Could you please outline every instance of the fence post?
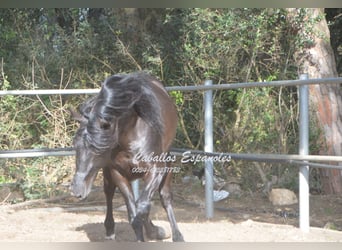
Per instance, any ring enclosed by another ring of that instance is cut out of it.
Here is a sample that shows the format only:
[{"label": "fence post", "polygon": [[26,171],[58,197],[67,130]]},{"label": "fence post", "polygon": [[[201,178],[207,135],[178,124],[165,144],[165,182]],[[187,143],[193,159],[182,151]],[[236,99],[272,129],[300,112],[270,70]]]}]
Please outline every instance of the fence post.
[{"label": "fence post", "polygon": [[[308,85],[303,85],[299,87],[299,110],[300,114],[299,127],[299,155],[309,155],[309,96]],[[299,173],[299,217],[300,215],[299,222],[300,229],[304,232],[309,232],[310,225],[309,218],[309,165],[300,166]],[[307,74],[300,75],[300,80],[308,80],[308,74]]]},{"label": "fence post", "polygon": [[[204,152],[213,152],[213,107],[212,90],[206,90],[204,96],[204,106],[205,112],[204,110],[205,128],[205,141]],[[208,219],[213,218],[214,214],[213,188],[213,163],[210,159],[205,162],[205,194],[206,204],[205,208],[206,212],[206,216]],[[213,84],[212,80],[206,80],[204,84],[210,86]]]}]

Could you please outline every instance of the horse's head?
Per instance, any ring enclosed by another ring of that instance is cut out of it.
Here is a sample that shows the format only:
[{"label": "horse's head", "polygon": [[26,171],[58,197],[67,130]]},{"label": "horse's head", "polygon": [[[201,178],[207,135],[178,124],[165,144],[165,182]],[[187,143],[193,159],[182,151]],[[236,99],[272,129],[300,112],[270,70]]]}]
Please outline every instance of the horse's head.
[{"label": "horse's head", "polygon": [[[79,113],[70,109],[71,116],[80,124],[73,141],[76,154],[76,170],[71,185],[71,190],[74,195],[81,199],[85,199],[90,192],[93,183],[100,168],[106,167],[111,164],[111,153],[118,144],[119,139],[119,135],[118,121],[123,117],[130,117],[133,113],[133,105],[128,105],[123,96],[122,91],[113,91],[106,85],[109,81],[106,81],[98,95],[89,99],[79,107]],[[126,119],[122,119],[124,124],[125,125]],[[121,78],[111,78],[115,80]]]},{"label": "horse's head", "polygon": [[[71,110],[72,117],[79,122],[80,126],[76,133],[75,137],[73,142],[76,153],[76,168],[74,176],[71,185],[71,190],[73,195],[81,199],[85,199],[87,197],[91,190],[92,185],[100,168],[107,165],[110,157],[109,151],[105,149],[102,153],[95,150],[89,141],[89,131],[88,133],[89,118],[88,114],[80,112],[81,114]],[[108,130],[112,127],[106,123],[101,125],[101,129]]]},{"label": "horse's head", "polygon": [[[152,90],[145,82],[151,81],[145,76],[134,75],[132,76],[124,75],[116,75],[108,77],[102,85],[100,92],[97,96],[89,99],[79,107],[80,113],[73,111],[71,113],[75,119],[81,123],[74,139],[74,145],[76,152],[76,172],[72,182],[71,189],[75,196],[85,199],[90,191],[93,182],[99,169],[107,166],[111,164],[111,155],[114,149],[119,146],[126,148],[132,147],[128,138],[136,133],[135,128],[139,116],[155,131],[154,138],[158,137],[155,143],[149,143],[155,147],[157,142],[161,142],[160,137],[163,132],[163,125],[160,118],[161,113],[159,103],[156,99]],[[145,147],[143,150],[148,151]]]}]

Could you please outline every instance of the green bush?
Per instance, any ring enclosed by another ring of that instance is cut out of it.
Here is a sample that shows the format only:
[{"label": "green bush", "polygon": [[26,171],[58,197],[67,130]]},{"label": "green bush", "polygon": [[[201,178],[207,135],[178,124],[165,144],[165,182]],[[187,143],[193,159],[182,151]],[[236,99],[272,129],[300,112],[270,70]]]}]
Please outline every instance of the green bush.
[{"label": "green bush", "polygon": [[[311,25],[315,20],[303,22],[304,14],[290,27],[287,21],[285,9],[93,9],[89,8],[71,9],[0,9],[0,48],[1,68],[0,89],[34,89],[99,88],[101,83],[109,74],[145,70],[157,76],[168,86],[201,85],[207,79],[213,80],[214,84],[241,82],[297,79],[297,69],[293,56],[297,47],[309,42],[310,36],[302,37],[293,36],[293,29],[302,24]],[[248,153],[296,153],[298,142],[298,117],[296,88],[269,88],[214,91],[214,130],[215,150],[221,152]],[[72,141],[77,125],[69,116],[67,108],[77,106],[88,96],[3,96],[0,102],[0,150],[68,147],[72,145]],[[51,195],[58,191],[58,184],[64,181],[73,169],[69,160],[43,158],[18,160],[13,170],[11,161],[4,161],[0,182],[20,182],[27,199]],[[203,149],[203,92],[175,92],[170,93],[177,106],[179,117],[179,124],[174,147]],[[258,172],[246,162],[237,161],[217,168],[219,173],[244,180],[248,188],[255,189],[261,181]],[[298,169],[277,164],[263,165],[263,170],[268,177],[275,175],[281,178],[288,176],[294,179]],[[317,131],[312,130],[312,136],[318,135]]]}]

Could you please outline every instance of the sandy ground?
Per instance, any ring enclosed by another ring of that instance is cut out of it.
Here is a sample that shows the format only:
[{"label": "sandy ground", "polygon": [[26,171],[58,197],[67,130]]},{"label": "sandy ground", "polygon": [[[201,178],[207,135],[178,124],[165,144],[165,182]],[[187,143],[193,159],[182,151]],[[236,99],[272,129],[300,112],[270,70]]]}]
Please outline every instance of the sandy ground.
[{"label": "sandy ground", "polygon": [[[64,212],[58,209],[47,211],[42,211],[38,209],[19,211],[15,213],[1,213],[0,221],[1,225],[0,230],[0,241],[7,241],[65,242],[105,241],[105,230],[102,222],[104,218],[103,214],[91,212],[83,213]],[[227,221],[203,222],[179,222],[179,227],[183,234],[186,241],[191,242],[294,242],[342,242],[342,232],[332,230],[316,228],[311,228],[310,233],[303,233],[296,227],[289,225],[279,225],[252,221],[249,219],[240,223],[234,223]],[[135,237],[133,231],[127,221],[122,219],[116,219],[116,241],[134,241]],[[170,231],[168,222],[164,220],[153,220],[156,225],[163,226],[166,230]]]},{"label": "sandy ground", "polygon": [[[201,201],[193,202],[188,196],[186,201],[179,198],[175,198],[175,211],[179,227],[186,241],[191,242],[342,242],[342,231],[328,229],[321,227],[311,227],[309,233],[303,233],[298,228],[298,218],[289,212],[287,217],[281,216],[277,209],[271,208],[267,201],[261,199],[260,204],[268,204],[260,207],[251,199],[245,200],[229,198],[216,206],[222,209],[215,210],[215,217],[209,221],[205,218],[203,206]],[[93,241],[98,242],[105,241],[105,230],[103,225],[105,210],[102,192],[95,192],[86,202],[75,201],[72,197],[52,202],[38,202],[32,205],[14,207],[9,205],[0,206],[0,241],[11,241],[20,242],[24,241],[47,242],[86,242]],[[127,241],[135,241],[134,233],[127,221],[127,217],[122,197],[119,193],[114,200],[114,213],[116,224],[116,241],[120,242]],[[155,224],[161,226],[170,231],[169,225],[164,211],[155,198],[151,216]],[[341,213],[337,214],[330,208],[327,221],[314,219],[312,223],[317,225],[331,221],[338,225],[341,221]],[[314,208],[312,216],[322,216],[317,212]],[[254,204],[259,208],[252,209],[250,203]],[[326,199],[321,202],[327,204]],[[332,201],[335,206],[337,201]],[[341,208],[340,202],[337,208]],[[292,208],[286,208],[288,212]],[[323,207],[324,212],[328,209]]]}]

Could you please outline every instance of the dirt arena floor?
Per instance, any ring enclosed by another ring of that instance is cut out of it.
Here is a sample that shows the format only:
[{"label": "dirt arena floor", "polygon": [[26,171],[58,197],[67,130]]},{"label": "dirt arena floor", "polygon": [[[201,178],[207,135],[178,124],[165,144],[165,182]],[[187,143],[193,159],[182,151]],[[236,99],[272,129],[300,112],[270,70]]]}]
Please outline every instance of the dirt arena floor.
[{"label": "dirt arena floor", "polygon": [[[215,203],[215,214],[213,219],[209,220],[205,219],[204,200],[204,190],[188,188],[175,185],[174,190],[174,207],[179,227],[184,236],[185,241],[192,242],[342,242],[342,197],[332,196],[310,195],[310,217],[311,227],[309,233],[303,233],[298,228],[298,204],[290,206],[275,207],[261,194],[244,193],[239,197],[229,197],[222,201]],[[100,187],[95,187],[90,196],[83,202],[67,195],[48,200],[41,200],[13,205],[4,204],[0,205],[0,241],[15,242],[98,242],[105,241],[105,231],[103,223],[105,214],[105,205],[103,192]],[[116,242],[135,241],[135,236],[127,220],[127,214],[121,194],[117,192],[113,200],[116,225]],[[153,200],[151,217],[155,224],[163,227],[170,233],[170,229],[165,213],[160,204],[157,195]]]}]

